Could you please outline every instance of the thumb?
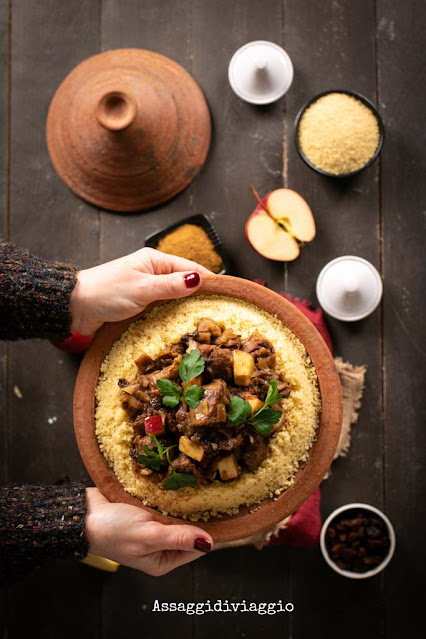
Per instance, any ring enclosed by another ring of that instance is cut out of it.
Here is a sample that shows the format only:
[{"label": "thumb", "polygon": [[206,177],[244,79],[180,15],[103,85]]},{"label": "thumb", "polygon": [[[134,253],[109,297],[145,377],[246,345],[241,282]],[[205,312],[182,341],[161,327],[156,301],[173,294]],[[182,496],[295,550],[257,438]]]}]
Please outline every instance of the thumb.
[{"label": "thumb", "polygon": [[155,540],[151,539],[151,545],[156,545],[159,547],[154,550],[171,550],[192,551],[197,550],[205,553],[210,552],[213,546],[213,541],[211,536],[202,529],[191,525],[162,525],[161,534],[157,535]]},{"label": "thumb", "polygon": [[201,275],[197,272],[174,272],[174,273],[162,275],[153,275],[153,292],[156,300],[162,300],[186,297],[198,289],[201,284]]},{"label": "thumb", "polygon": [[86,504],[88,510],[100,505],[108,504],[110,503],[99,490],[98,488],[94,487],[87,487],[86,490]]}]

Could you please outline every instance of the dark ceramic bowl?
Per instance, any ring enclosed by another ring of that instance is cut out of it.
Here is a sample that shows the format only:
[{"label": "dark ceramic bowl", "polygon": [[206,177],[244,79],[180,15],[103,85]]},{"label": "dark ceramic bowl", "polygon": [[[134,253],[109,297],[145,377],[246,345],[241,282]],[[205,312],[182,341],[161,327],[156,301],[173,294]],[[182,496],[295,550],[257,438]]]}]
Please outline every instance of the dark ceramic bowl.
[{"label": "dark ceramic bowl", "polygon": [[191,224],[199,226],[203,228],[212,242],[216,251],[222,259],[223,269],[217,274],[222,275],[231,274],[231,265],[230,261],[222,247],[222,245],[218,235],[215,229],[207,217],[201,214],[197,214],[184,219],[176,223],[166,227],[148,236],[145,241],[145,246],[156,249],[160,240],[172,231],[185,224]]},{"label": "dark ceramic bowl", "polygon": [[[336,90],[328,90],[317,94],[308,100],[301,108],[296,116],[294,125],[295,143],[299,154],[303,161],[312,169],[318,173],[329,177],[340,178],[346,178],[357,174],[363,171],[371,165],[376,159],[380,153],[384,142],[384,127],[382,119],[376,107],[366,98],[361,94],[348,90],[334,89]],[[310,162],[303,152],[299,143],[299,127],[302,116],[307,108],[320,98],[331,93],[341,93],[346,94],[355,98],[361,102],[371,110],[376,118],[378,123],[380,136],[378,145],[374,154],[368,162],[358,169],[348,173],[336,174],[330,173],[321,169]]]}]

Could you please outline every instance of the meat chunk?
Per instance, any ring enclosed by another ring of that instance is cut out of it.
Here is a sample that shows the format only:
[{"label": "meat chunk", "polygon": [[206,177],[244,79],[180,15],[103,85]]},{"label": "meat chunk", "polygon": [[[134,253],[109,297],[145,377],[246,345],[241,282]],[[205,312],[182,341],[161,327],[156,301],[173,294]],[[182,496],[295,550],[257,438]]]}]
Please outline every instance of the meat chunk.
[{"label": "meat chunk", "polygon": [[222,330],[218,324],[209,318],[203,318],[198,322],[197,329],[198,341],[202,343],[210,343],[211,340],[220,337]]},{"label": "meat chunk", "polygon": [[172,364],[160,370],[158,370],[146,376],[151,387],[157,388],[156,383],[157,379],[178,380],[180,381],[179,374],[179,364],[181,360],[181,356],[178,356],[174,359]]},{"label": "meat chunk", "polygon": [[123,409],[127,412],[129,416],[133,418],[144,410],[145,406],[145,402],[141,401],[132,395],[122,391],[120,395],[121,395],[121,404]]},{"label": "meat chunk", "polygon": [[281,397],[285,398],[289,396],[291,392],[291,385],[286,381],[282,380],[278,380],[277,383],[277,389]]},{"label": "meat chunk", "polygon": [[197,473],[197,469],[196,465],[192,459],[183,453],[179,453],[176,459],[172,460],[172,465],[175,471],[180,473],[184,473],[196,475]]},{"label": "meat chunk", "polygon": [[274,347],[268,340],[255,331],[253,334],[241,342],[241,350],[251,354],[254,358],[256,365],[260,368],[272,368],[276,365],[275,351]]},{"label": "meat chunk", "polygon": [[137,435],[133,440],[132,444],[135,450],[135,454],[144,454],[143,447],[147,446],[150,451],[156,451],[156,443],[152,440],[150,436],[146,435],[145,436]]},{"label": "meat chunk", "polygon": [[173,345],[168,349],[161,352],[157,357],[155,361],[156,367],[165,367],[170,365],[174,363],[175,358],[179,356],[184,354],[185,348],[183,344],[179,342],[179,343]]},{"label": "meat chunk", "polygon": [[142,352],[140,356],[135,360],[135,364],[137,365],[140,372],[143,373],[154,368],[155,364],[154,360],[148,355],[144,352]]},{"label": "meat chunk", "polygon": [[192,428],[195,427],[210,426],[214,424],[226,422],[227,417],[226,408],[230,401],[230,396],[225,382],[220,379],[216,379],[211,383],[204,386],[204,396],[196,408],[190,408],[188,415],[188,426]]},{"label": "meat chunk", "polygon": [[255,395],[263,401],[265,400],[270,383],[272,379],[278,380],[279,377],[277,372],[275,370],[267,369],[256,369],[251,377],[250,382],[247,390],[251,393]]},{"label": "meat chunk", "polygon": [[233,352],[229,349],[220,347],[213,345],[206,345],[200,344],[200,352],[205,362],[204,376],[208,382],[215,379],[221,379],[225,381],[232,381],[233,377]]},{"label": "meat chunk", "polygon": [[223,332],[219,337],[214,340],[214,344],[218,346],[233,349],[239,349],[241,341],[240,336],[235,333],[230,329],[226,328]]},{"label": "meat chunk", "polygon": [[260,465],[267,455],[268,449],[268,441],[265,437],[254,431],[250,432],[244,448],[241,461],[249,471],[254,472]]},{"label": "meat chunk", "polygon": [[243,441],[243,434],[239,433],[237,435],[229,437],[217,443],[217,450],[231,451],[240,447]]}]

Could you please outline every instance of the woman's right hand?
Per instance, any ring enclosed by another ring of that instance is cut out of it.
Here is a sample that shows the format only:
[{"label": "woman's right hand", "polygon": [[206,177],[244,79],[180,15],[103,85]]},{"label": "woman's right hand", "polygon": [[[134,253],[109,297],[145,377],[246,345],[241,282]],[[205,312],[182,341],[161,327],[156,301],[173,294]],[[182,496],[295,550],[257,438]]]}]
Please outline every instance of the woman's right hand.
[{"label": "woman's right hand", "polygon": [[87,509],[85,523],[85,531],[91,553],[104,557],[154,576],[161,576],[182,565],[193,561],[212,549],[213,543],[211,536],[200,528],[190,525],[165,525],[154,521],[148,512],[135,506],[124,504],[110,503],[97,488],[86,488]]}]

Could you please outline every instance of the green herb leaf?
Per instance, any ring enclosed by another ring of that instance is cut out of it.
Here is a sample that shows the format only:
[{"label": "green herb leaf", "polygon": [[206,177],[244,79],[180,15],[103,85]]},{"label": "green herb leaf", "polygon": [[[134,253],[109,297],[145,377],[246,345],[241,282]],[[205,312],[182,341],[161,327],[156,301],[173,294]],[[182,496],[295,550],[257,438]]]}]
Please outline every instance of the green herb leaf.
[{"label": "green herb leaf", "polygon": [[176,385],[169,380],[163,379],[157,380],[157,385],[163,397],[162,400],[163,405],[170,407],[175,407],[179,402],[181,398],[181,388]]},{"label": "green herb leaf", "polygon": [[156,444],[160,458],[160,459],[163,457],[164,451],[162,444],[159,441],[155,435],[151,435],[151,440]]},{"label": "green herb leaf", "polygon": [[184,473],[178,473],[173,471],[171,475],[162,483],[163,488],[167,490],[178,490],[185,487],[195,487],[196,483],[196,479],[193,475]]},{"label": "green herb leaf", "polygon": [[282,412],[278,410],[269,408],[265,409],[262,409],[255,414],[252,419],[251,422],[257,432],[263,435],[269,435],[271,431],[274,424],[278,423],[282,415]]},{"label": "green herb leaf", "polygon": [[186,354],[182,359],[179,365],[179,374],[181,378],[184,383],[189,383],[193,379],[199,375],[204,371],[205,364],[198,349],[193,349],[190,353]]},{"label": "green herb leaf", "polygon": [[162,398],[162,404],[167,407],[172,407],[172,408],[177,406],[180,400],[179,397],[176,397],[171,395],[167,395]]},{"label": "green herb leaf", "polygon": [[251,415],[252,410],[250,405],[247,401],[237,395],[231,398],[230,407],[231,409],[227,416],[228,420],[235,425],[239,425],[244,423],[248,421]]},{"label": "green herb leaf", "polygon": [[196,408],[200,402],[204,395],[204,390],[202,387],[195,385],[191,385],[186,389],[185,396],[185,400],[188,405],[192,408]]},{"label": "green herb leaf", "polygon": [[267,394],[264,405],[260,410],[264,410],[269,406],[280,401],[282,399],[278,392],[277,385],[277,381],[274,379],[270,381]]},{"label": "green herb leaf", "polygon": [[161,466],[161,456],[154,451],[149,450],[148,446],[143,446],[142,449],[145,454],[138,454],[136,458],[139,464],[143,464],[148,467],[154,470],[159,471]]}]

